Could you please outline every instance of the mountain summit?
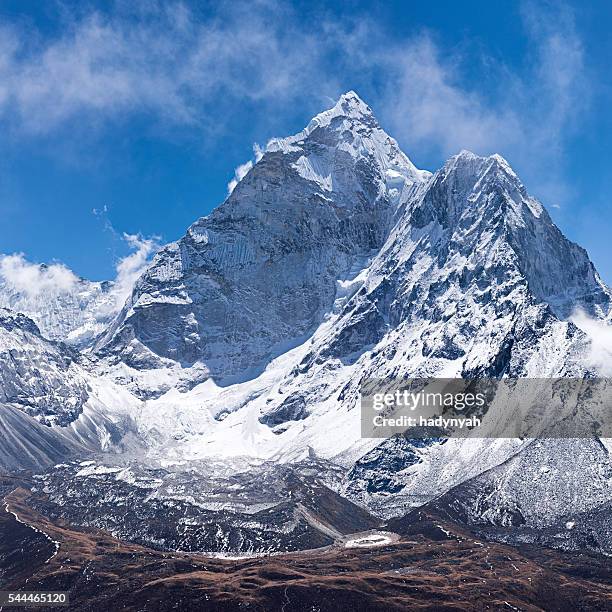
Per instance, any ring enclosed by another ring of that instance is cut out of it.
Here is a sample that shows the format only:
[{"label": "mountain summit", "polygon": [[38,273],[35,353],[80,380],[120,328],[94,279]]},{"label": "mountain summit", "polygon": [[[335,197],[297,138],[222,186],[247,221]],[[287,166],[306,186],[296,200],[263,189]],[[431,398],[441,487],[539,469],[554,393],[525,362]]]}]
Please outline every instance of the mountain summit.
[{"label": "mountain summit", "polygon": [[[298,135],[271,141],[264,154],[219,208],[190,227],[185,237],[161,250],[136,286],[119,319],[101,339],[96,350],[113,360],[120,360],[136,370],[179,366],[182,379],[193,375],[193,384],[210,377],[224,386],[231,377],[248,377],[263,370],[270,359],[315,330],[335,300],[336,281],[383,246],[401,203],[429,178],[429,173],[417,170],[392,139],[381,129],[367,106],[353,92],[344,95],[332,109],[319,115]],[[165,386],[156,391],[142,389],[143,394],[167,390]]]}]

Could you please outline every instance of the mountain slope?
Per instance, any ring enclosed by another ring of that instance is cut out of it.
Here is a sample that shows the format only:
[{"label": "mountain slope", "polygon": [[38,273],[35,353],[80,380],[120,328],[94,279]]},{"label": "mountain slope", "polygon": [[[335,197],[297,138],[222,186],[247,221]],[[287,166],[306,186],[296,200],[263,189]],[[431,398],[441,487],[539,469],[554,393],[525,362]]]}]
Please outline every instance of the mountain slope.
[{"label": "mountain slope", "polygon": [[0,404],[0,470],[8,472],[26,470],[37,472],[72,457],[81,457],[89,451],[68,436],[63,428],[53,428],[46,426],[35,420],[13,405]]},{"label": "mountain slope", "polygon": [[566,440],[534,440],[524,451],[502,464],[458,486],[428,505],[452,519],[479,531],[485,537],[512,543],[540,543],[569,550],[589,549],[612,556],[612,524],[610,520],[612,469],[609,448],[598,440],[566,439]]},{"label": "mountain slope", "polygon": [[5,309],[0,309],[0,402],[16,404],[25,412],[45,424],[67,425],[78,417],[88,396],[87,384],[82,371],[77,363],[78,355],[66,346],[49,341],[42,337],[36,324],[24,315],[14,313]]},{"label": "mountain slope", "polygon": [[138,407],[138,400],[109,381],[99,379],[90,373],[91,362],[72,347],[44,338],[35,323],[23,314],[0,308],[0,447],[0,469],[42,469],[53,463],[74,455],[81,456],[93,451],[108,450],[122,451],[139,445],[131,440],[132,412]]},{"label": "mountain slope", "polygon": [[[433,177],[417,170],[379,127],[370,109],[351,91],[294,137],[270,142],[267,151],[221,207],[192,226],[184,238],[162,250],[137,284],[121,315],[97,345],[104,364],[100,370],[148,400],[137,418],[140,435],[179,457],[209,455],[302,458],[313,452],[351,464],[380,442],[360,439],[358,405],[360,383],[365,377],[420,376],[583,376],[589,339],[567,319],[578,306],[594,317],[609,317],[611,297],[584,250],[564,238],[539,202],[532,198],[504,159],[498,156],[479,157],[465,151],[450,159]],[[492,453],[482,470],[506,459],[516,448],[511,443]],[[500,446],[498,442],[481,445],[483,449]]]}]

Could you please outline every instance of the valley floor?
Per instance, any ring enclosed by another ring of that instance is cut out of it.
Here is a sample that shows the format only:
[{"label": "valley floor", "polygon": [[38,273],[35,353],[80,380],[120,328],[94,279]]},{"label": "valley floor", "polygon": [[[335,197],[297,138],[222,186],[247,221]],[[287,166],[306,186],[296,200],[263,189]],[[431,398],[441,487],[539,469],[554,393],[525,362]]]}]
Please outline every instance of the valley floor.
[{"label": "valley floor", "polygon": [[99,530],[73,527],[57,520],[53,522],[28,505],[27,482],[6,478],[0,479],[0,589],[69,591],[69,610],[264,610],[268,611],[333,610],[612,610],[612,570],[608,559],[596,555],[566,553],[533,546],[515,547],[482,541],[465,529],[424,511],[414,511],[411,520],[402,521],[403,534],[364,533],[318,550],[234,560],[207,557],[200,554],[168,553],[120,541]]}]

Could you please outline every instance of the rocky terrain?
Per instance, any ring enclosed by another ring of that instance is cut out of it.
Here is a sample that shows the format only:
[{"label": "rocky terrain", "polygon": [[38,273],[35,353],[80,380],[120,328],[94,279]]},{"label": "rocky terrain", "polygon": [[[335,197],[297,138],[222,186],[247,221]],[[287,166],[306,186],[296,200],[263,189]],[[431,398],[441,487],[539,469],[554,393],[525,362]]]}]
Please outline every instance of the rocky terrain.
[{"label": "rocky terrain", "polygon": [[23,314],[0,308],[0,402],[16,404],[26,413],[44,424],[65,426],[77,419],[88,396],[87,388],[82,370],[78,364],[79,357],[77,352],[62,344],[50,341],[43,337],[35,323]]},{"label": "rocky terrain", "polygon": [[[320,479],[321,473],[333,478],[329,466],[312,461],[292,466],[264,465],[246,472],[223,475],[223,467],[209,466],[198,469],[153,469],[133,463],[113,466],[101,465],[90,460],[57,465],[41,475],[34,475],[34,490],[44,496],[33,500],[33,506],[43,508],[52,518],[103,529],[116,537],[164,550],[217,553],[232,556],[314,549],[332,544],[335,538],[376,527],[381,521],[333,490],[334,481],[328,484]],[[336,467],[335,481],[340,480],[342,472]]]},{"label": "rocky terrain", "polygon": [[95,608],[121,610],[224,610],[252,609],[257,610],[482,610],[486,609],[551,610],[607,610],[612,596],[612,577],[608,562],[590,554],[563,554],[539,546],[525,545],[518,548],[489,542],[435,514],[416,511],[397,526],[398,538],[363,548],[348,546],[343,541],[317,551],[233,560],[227,560],[182,553],[166,553],[119,541],[96,529],[77,529],[63,522],[53,522],[31,507],[27,491],[18,487],[4,499],[0,520],[0,577],[4,589],[26,587],[32,590],[63,590],[69,592],[70,610],[80,611]]}]

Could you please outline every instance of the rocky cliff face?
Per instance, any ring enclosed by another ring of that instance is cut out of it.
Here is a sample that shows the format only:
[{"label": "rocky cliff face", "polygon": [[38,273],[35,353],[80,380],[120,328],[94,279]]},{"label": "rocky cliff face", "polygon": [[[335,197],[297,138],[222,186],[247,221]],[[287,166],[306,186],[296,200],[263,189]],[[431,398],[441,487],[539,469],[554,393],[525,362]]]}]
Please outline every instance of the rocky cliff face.
[{"label": "rocky cliff face", "polygon": [[[138,282],[121,315],[96,345],[109,364],[123,363],[135,371],[156,369],[176,372],[157,387],[131,372],[132,388],[143,397],[158,396],[176,384],[183,390],[210,378],[222,386],[257,377],[274,358],[313,336],[314,344],[300,367],[313,377],[315,361],[329,366],[337,360],[375,359],[372,370],[390,373],[393,351],[403,373],[431,375],[451,364],[455,375],[562,372],[565,347],[555,335],[571,337],[577,332],[566,320],[578,306],[598,318],[610,311],[610,295],[583,249],[565,239],[539,202],[530,197],[506,161],[497,155],[485,159],[462,151],[432,177],[416,169],[377,123],[370,109],[352,92],[342,97],[334,108],[319,115],[297,136],[271,141],[264,155],[219,209],[194,224],[183,239],[164,248]],[[530,347],[549,342],[553,359],[544,367]],[[323,335],[314,333],[333,310],[335,319]],[[283,421],[276,407],[270,405],[272,424]],[[293,399],[286,414],[305,413]]]},{"label": "rocky cliff face", "polygon": [[563,237],[539,202],[530,197],[516,175],[499,155],[483,159],[465,151],[454,157],[428,181],[416,188],[401,208],[402,212],[384,245],[368,265],[342,287],[330,319],[314,335],[303,358],[282,382],[283,393],[269,401],[263,419],[276,425],[283,420],[295,420],[300,405],[299,418],[305,418],[326,397],[351,409],[357,405],[361,380],[368,377],[519,377],[583,376],[588,339],[567,319],[577,307],[589,312],[594,317],[605,318],[610,310],[610,293],[596,273],[585,251]]}]

